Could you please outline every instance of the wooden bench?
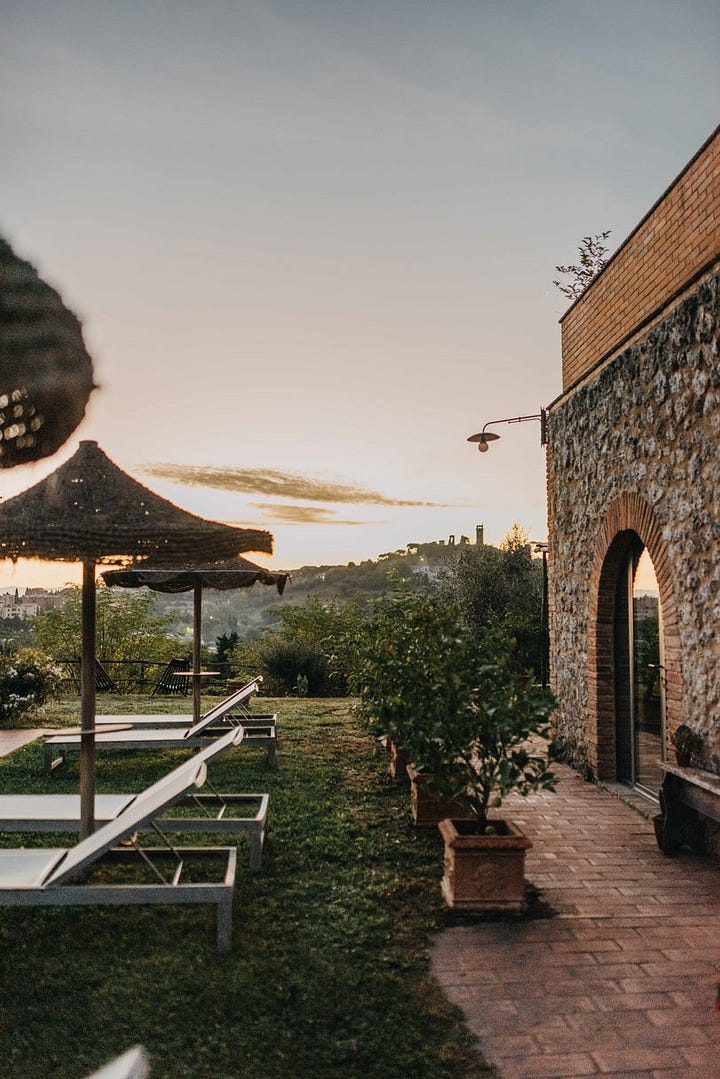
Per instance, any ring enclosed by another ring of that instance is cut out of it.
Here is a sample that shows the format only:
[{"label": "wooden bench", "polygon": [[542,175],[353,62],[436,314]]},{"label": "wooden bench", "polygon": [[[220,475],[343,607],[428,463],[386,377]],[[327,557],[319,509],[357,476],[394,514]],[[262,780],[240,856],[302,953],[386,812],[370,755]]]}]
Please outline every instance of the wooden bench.
[{"label": "wooden bench", "polygon": [[684,847],[689,848],[693,853],[706,854],[705,830],[703,826],[704,818],[720,823],[720,777],[704,770],[663,762],[661,766],[665,774],[659,795],[661,812],[654,820],[657,842],[664,854],[669,855]]}]

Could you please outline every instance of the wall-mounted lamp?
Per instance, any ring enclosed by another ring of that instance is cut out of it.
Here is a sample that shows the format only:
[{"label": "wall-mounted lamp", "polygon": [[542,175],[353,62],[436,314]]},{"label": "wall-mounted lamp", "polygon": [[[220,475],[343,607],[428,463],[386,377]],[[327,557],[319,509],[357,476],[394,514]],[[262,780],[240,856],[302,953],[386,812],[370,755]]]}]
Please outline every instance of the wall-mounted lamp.
[{"label": "wall-mounted lamp", "polygon": [[487,452],[491,442],[499,439],[500,435],[486,430],[490,426],[503,423],[520,423],[532,420],[540,421],[541,429],[540,433],[542,446],[547,444],[547,412],[542,408],[538,414],[489,421],[485,424],[480,432],[469,437],[468,442],[477,443],[479,452]]}]

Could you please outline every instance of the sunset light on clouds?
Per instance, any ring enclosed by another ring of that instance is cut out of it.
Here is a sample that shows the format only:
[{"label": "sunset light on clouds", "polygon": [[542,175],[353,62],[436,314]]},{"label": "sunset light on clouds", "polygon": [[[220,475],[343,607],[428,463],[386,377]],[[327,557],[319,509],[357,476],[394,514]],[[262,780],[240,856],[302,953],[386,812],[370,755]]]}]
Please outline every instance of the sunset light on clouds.
[{"label": "sunset light on clouds", "polygon": [[[96,439],[112,459],[142,482],[196,514],[273,531],[276,567],[357,561],[416,542],[484,532],[495,543],[519,520],[537,540],[545,538],[545,461],[536,423],[496,428],[503,439],[482,457],[464,440],[489,420],[538,412],[560,389],[559,319],[567,303],[551,285],[557,263],[573,262],[582,236],[609,228],[614,250],[718,122],[720,14],[715,0],[617,2],[446,0],[283,0],[219,2],[5,0],[0,38],[4,156],[0,232],[53,285],[82,320],[98,384],[83,424],[55,458],[0,475],[3,498],[40,480],[74,452],[79,439]],[[76,569],[0,564],[1,587],[77,579]]]}]

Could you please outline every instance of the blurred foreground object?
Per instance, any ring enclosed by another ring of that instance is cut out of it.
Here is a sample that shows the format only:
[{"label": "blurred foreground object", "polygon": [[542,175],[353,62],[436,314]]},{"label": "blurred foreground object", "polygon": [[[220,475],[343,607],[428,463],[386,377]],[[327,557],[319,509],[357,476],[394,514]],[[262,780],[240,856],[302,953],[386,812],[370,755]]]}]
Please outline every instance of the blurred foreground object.
[{"label": "blurred foreground object", "polygon": [[88,1079],[147,1079],[150,1073],[148,1058],[142,1046],[135,1046],[99,1070],[93,1073]]},{"label": "blurred foreground object", "polygon": [[63,303],[59,294],[41,279],[32,265],[16,256],[8,243],[0,238],[0,468],[9,468],[48,457],[61,447],[83,419],[87,402],[94,387],[92,361],[85,347],[80,322]]}]

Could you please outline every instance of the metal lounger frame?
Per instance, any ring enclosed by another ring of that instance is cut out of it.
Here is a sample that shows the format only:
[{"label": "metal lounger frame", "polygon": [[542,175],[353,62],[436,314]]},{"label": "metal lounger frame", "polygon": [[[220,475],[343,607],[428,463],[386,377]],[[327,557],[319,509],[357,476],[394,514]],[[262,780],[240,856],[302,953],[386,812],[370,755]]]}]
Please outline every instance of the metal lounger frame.
[{"label": "metal lounger frame", "polygon": [[[133,732],[129,731],[125,737],[116,737],[100,734],[95,736],[95,751],[114,750],[127,751],[131,750],[178,749],[201,749],[209,745],[213,740],[233,726],[245,726],[239,718],[235,723],[229,722],[219,727],[206,727],[202,734],[187,738],[186,733],[178,735],[171,732],[140,731],[136,734],[159,734],[158,738],[147,740],[132,737]],[[46,740],[43,749],[45,770],[51,772],[61,765],[69,752],[80,752],[80,736],[69,736],[63,740],[62,731],[56,734]],[[275,724],[264,721],[248,730],[242,745],[265,748],[269,767],[274,770],[277,766],[277,737]]]},{"label": "metal lounger frame", "polygon": [[[216,908],[216,942],[218,952],[229,952],[232,945],[232,908],[237,860],[237,848],[212,847],[208,848],[175,848],[174,852],[151,848],[153,856],[167,857],[176,852],[185,858],[199,856],[226,860],[223,880],[215,883],[115,884],[109,885],[69,884],[41,887],[0,888],[0,907],[103,906],[213,904]],[[119,861],[137,857],[137,851],[130,849],[117,849],[109,852],[95,864],[102,865],[104,860]]]},{"label": "metal lounger frame", "polygon": [[[237,848],[174,848],[157,824],[157,819],[184,796],[201,788],[207,779],[207,757],[225,751],[236,742],[237,733],[230,730],[216,748],[187,761],[131,799],[118,815],[68,849],[23,848],[0,849],[0,906],[152,905],[209,903],[216,907],[217,945],[219,951],[230,950],[232,936],[232,905],[237,859]],[[75,883],[80,876],[87,882],[87,874],[108,860],[128,860],[139,856],[153,872],[160,883],[99,884]],[[182,883],[182,875],[186,860],[199,857],[221,860],[224,865],[223,880],[211,883]],[[137,831],[153,829],[166,846],[158,848],[141,848],[137,842]],[[162,873],[154,861],[169,857],[174,858],[175,870],[171,880]],[[118,847],[125,840],[130,846]]]},{"label": "metal lounger frame", "polygon": [[[175,807],[192,804],[201,808],[206,815],[202,818],[164,815],[158,818],[164,831],[174,833],[234,836],[247,835],[249,842],[249,864],[252,871],[261,869],[269,806],[269,795],[265,793],[226,794],[213,791],[213,793],[187,795],[175,803]],[[15,810],[12,817],[0,817],[0,833],[46,833],[77,832],[79,828],[79,798],[68,794],[67,799],[78,803],[77,813],[70,815],[22,816],[22,811]],[[249,807],[255,807],[254,816],[238,817],[230,815],[234,807]],[[96,810],[96,822],[99,826],[111,818]],[[44,795],[37,795],[34,801],[41,812]],[[211,790],[213,785],[206,781]],[[8,796],[0,796],[0,801]]]}]

